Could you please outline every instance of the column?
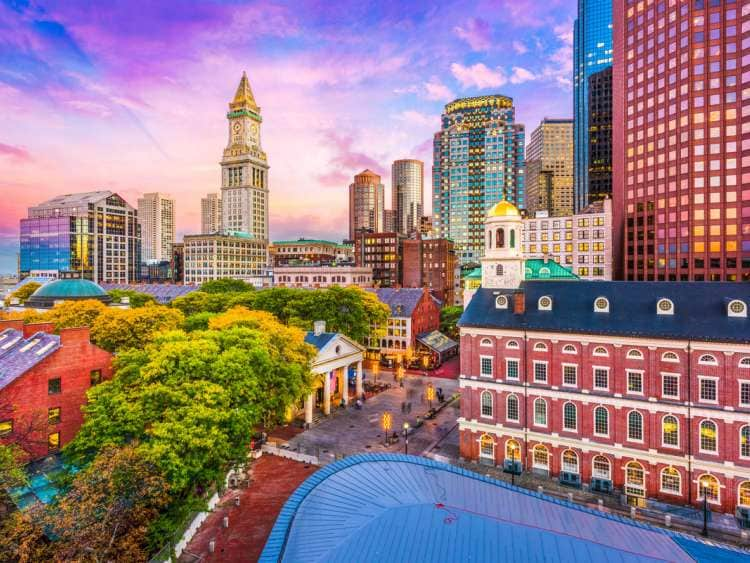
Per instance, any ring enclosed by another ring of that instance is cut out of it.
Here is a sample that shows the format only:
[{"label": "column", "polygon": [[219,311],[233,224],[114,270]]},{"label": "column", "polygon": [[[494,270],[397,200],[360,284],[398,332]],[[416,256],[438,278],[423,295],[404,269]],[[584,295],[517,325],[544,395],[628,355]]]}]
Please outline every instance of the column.
[{"label": "column", "polygon": [[363,391],[363,379],[362,364],[361,360],[357,362],[356,373],[356,395],[357,399],[361,398]]},{"label": "column", "polygon": [[330,372],[326,372],[323,377],[324,377],[323,398],[323,411],[324,415],[328,416],[330,415],[331,397]]},{"label": "column", "polygon": [[305,399],[305,405],[304,403],[305,413],[305,421],[306,425],[311,425],[313,418],[313,414],[314,394],[310,393]]},{"label": "column", "polygon": [[346,367],[339,368],[341,373],[341,390],[342,398],[344,406],[347,406],[349,401],[348,390],[348,366],[344,366]]}]

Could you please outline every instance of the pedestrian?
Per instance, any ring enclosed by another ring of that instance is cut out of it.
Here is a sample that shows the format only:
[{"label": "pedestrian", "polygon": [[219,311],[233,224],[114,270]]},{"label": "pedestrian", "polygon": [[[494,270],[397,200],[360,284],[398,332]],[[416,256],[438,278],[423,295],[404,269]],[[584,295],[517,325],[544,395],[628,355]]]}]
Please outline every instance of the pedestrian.
[{"label": "pedestrian", "polygon": [[366,394],[364,393],[362,393],[362,395],[361,399],[363,403],[366,401]]}]

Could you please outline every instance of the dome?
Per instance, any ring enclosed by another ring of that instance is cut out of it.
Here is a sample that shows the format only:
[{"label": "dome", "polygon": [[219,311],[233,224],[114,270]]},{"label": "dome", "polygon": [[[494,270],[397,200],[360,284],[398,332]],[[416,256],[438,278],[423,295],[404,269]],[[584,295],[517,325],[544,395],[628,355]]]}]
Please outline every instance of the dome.
[{"label": "dome", "polygon": [[53,307],[56,301],[71,300],[79,300],[92,299],[107,303],[111,302],[111,298],[104,289],[97,284],[91,281],[83,279],[59,279],[48,283],[39,288],[30,296],[25,305],[32,308],[49,308]]},{"label": "dome", "polygon": [[490,209],[487,216],[490,217],[520,217],[520,212],[514,205],[504,200],[498,203]]}]

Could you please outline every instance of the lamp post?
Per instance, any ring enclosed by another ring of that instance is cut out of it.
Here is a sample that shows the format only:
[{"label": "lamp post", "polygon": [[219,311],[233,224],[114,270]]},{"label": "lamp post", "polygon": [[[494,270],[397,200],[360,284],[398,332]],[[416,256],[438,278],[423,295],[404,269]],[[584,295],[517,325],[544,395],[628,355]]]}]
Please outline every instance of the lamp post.
[{"label": "lamp post", "polygon": [[400,387],[403,387],[404,383],[403,384],[405,371],[403,366],[399,365],[396,370],[396,377],[399,383]]},{"label": "lamp post", "polygon": [[409,423],[405,421],[403,424],[404,446],[405,455],[408,455],[408,437]]},{"label": "lamp post", "polygon": [[515,458],[516,448],[513,446],[511,449],[511,459],[512,463],[511,468],[511,479],[512,485],[515,485],[515,464],[516,456]]},{"label": "lamp post", "polygon": [[435,389],[431,383],[427,386],[426,391],[426,397],[428,401],[429,407],[431,410],[432,406],[432,402],[435,398]]},{"label": "lamp post", "polygon": [[708,501],[707,497],[708,487],[708,479],[704,479],[700,481],[703,497],[703,524],[702,535],[706,537],[708,536]]},{"label": "lamp post", "polygon": [[389,431],[392,427],[392,417],[390,413],[386,411],[382,414],[381,419],[381,425],[384,431],[385,437],[384,441],[384,445],[388,446],[388,435]]}]

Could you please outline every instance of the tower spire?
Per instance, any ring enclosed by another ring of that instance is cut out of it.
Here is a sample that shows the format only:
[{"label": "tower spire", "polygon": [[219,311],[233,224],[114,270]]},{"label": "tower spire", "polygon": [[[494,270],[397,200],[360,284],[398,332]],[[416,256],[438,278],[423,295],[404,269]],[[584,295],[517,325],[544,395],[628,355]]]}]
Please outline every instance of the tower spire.
[{"label": "tower spire", "polygon": [[242,109],[248,109],[256,113],[260,111],[255,100],[246,72],[244,70],[233,100],[229,105],[231,111],[236,111]]}]

